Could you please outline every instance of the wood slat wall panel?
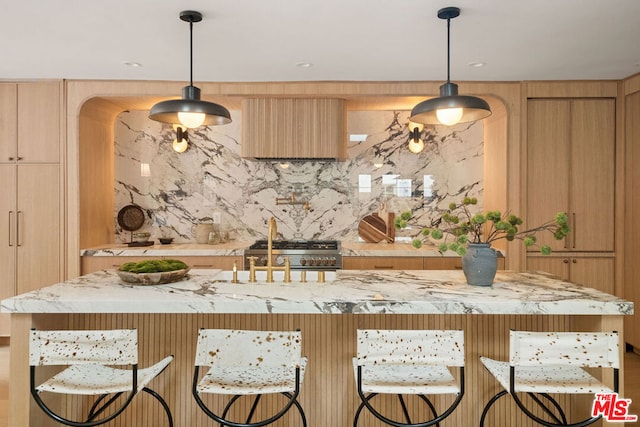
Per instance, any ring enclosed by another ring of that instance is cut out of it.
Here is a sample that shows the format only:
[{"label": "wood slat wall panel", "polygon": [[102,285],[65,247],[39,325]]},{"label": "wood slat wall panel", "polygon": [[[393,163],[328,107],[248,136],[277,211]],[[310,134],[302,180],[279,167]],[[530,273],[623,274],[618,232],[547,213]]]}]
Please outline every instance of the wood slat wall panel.
[{"label": "wood slat wall panel", "polygon": [[[461,405],[450,419],[442,423],[443,427],[476,424],[487,400],[500,389],[497,383],[485,370],[478,359],[482,355],[505,360],[509,350],[508,337],[509,329],[535,330],[572,330],[575,323],[571,316],[425,315],[262,315],[199,314],[195,315],[164,314],[70,315],[68,327],[82,329],[139,328],[140,366],[145,367],[170,354],[174,354],[175,360],[164,373],[151,384],[152,388],[163,395],[173,411],[175,425],[202,426],[211,425],[211,421],[198,409],[190,393],[197,332],[200,327],[269,330],[301,330],[303,334],[303,354],[310,358],[300,399],[310,425],[340,427],[351,425],[358,402],[351,359],[355,354],[355,333],[357,329],[464,329],[466,337],[466,393]],[[124,416],[108,425],[115,426],[145,425],[164,426],[166,422],[160,407],[149,396],[139,396]],[[492,410],[487,421],[490,426],[532,426],[531,422],[515,410],[511,400],[505,397]],[[375,398],[384,412],[394,416],[402,416],[396,398]],[[301,423],[296,411],[292,411],[274,426],[299,427]],[[279,403],[268,397],[262,401],[259,414],[274,410]],[[361,417],[360,426],[374,427],[382,425],[365,412]],[[600,323],[594,319],[581,319],[582,331],[597,328]],[[452,399],[448,396],[435,398],[436,407],[441,408]],[[67,403],[69,410],[79,411],[83,405],[79,402]],[[249,406],[244,402],[237,407],[237,413],[246,414]],[[213,406],[222,409],[220,398],[211,398]],[[425,410],[418,408],[416,417],[425,415]],[[410,407],[416,407],[412,401]]]}]

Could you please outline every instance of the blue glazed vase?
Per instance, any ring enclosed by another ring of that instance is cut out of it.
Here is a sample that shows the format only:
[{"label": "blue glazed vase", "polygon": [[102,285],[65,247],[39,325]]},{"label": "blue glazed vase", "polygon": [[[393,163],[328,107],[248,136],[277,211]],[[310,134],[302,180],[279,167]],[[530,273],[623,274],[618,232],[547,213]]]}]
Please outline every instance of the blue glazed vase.
[{"label": "blue glazed vase", "polygon": [[462,268],[469,285],[480,286],[492,286],[497,270],[497,253],[490,245],[490,243],[469,243],[467,251],[462,258]]}]

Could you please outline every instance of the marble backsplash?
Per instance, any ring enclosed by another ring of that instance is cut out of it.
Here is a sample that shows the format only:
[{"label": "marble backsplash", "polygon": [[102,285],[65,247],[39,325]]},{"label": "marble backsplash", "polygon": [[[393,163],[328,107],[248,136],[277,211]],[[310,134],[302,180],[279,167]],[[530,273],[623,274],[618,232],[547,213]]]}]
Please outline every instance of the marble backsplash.
[{"label": "marble backsplash", "polygon": [[[483,136],[482,121],[454,126],[428,126],[421,132],[426,148],[418,155],[407,150],[409,111],[351,111],[347,112],[348,132],[356,140],[348,142],[347,160],[342,162],[320,161],[281,162],[248,160],[240,157],[241,111],[231,111],[233,122],[229,125],[205,127],[189,131],[190,145],[186,152],[180,154],[171,150],[175,133],[171,126],[148,120],[148,111],[121,112],[115,123],[115,219],[120,208],[133,203],[146,210],[146,221],[141,231],[150,231],[153,239],[161,236],[174,237],[174,242],[194,242],[193,224],[212,222],[219,217],[221,227],[231,231],[231,237],[244,240],[265,238],[269,217],[276,217],[280,238],[293,239],[336,239],[346,241],[358,241],[357,223],[366,215],[378,211],[384,202],[387,211],[399,213],[410,209],[425,225],[434,214],[447,208],[448,204],[466,194],[477,197],[482,207],[483,179]],[[115,242],[128,242],[132,236],[116,224]],[[302,204],[276,204],[276,199],[290,199],[293,193],[297,201],[309,202],[309,210]],[[398,232],[399,239],[415,234],[416,229]]]}]

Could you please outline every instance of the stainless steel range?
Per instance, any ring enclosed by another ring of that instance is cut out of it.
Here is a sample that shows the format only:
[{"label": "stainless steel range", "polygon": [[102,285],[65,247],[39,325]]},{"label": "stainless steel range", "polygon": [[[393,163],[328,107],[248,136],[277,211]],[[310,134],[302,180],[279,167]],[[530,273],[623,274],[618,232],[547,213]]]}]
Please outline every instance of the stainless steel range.
[{"label": "stainless steel range", "polygon": [[[272,241],[272,264],[275,266],[282,266],[285,262],[285,257],[289,258],[291,270],[337,270],[342,268],[342,259],[340,242],[336,241],[322,241],[318,240],[304,241]],[[256,266],[267,266],[268,240],[258,240],[244,252],[244,266],[245,270],[249,270],[249,257],[256,257]]]}]

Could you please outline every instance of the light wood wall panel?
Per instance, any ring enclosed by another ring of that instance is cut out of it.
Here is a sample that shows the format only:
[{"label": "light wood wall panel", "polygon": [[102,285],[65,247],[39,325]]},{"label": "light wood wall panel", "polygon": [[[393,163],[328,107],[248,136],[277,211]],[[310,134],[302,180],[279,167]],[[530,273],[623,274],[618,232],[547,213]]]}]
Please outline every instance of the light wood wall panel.
[{"label": "light wood wall panel", "polygon": [[[80,138],[86,142],[78,146],[78,170],[74,167],[71,171],[77,170],[79,196],[82,201],[78,236],[80,240],[80,247],[87,248],[114,242],[115,230],[114,215],[114,120],[119,108],[101,99],[90,101],[83,105],[78,121]],[[79,251],[69,252],[77,255],[69,261],[79,263]]]},{"label": "light wood wall panel", "polygon": [[[350,426],[358,402],[351,359],[355,354],[355,333],[358,328],[389,329],[463,329],[465,333],[466,367],[466,393],[461,405],[450,419],[442,423],[443,427],[477,424],[484,404],[500,388],[479,362],[480,355],[501,359],[507,358],[509,345],[508,334],[510,329],[529,330],[597,330],[604,325],[597,315],[574,318],[568,316],[486,315],[237,315],[119,314],[115,315],[70,315],[69,328],[139,328],[140,366],[144,367],[169,354],[174,354],[176,359],[162,375],[151,384],[152,388],[164,395],[173,411],[176,425],[203,426],[211,424],[194,402],[190,392],[197,332],[199,328],[225,328],[271,330],[301,330],[303,337],[303,354],[310,358],[300,400],[307,414],[309,425],[339,427]],[[138,397],[137,401],[121,420],[110,424],[114,426],[143,425],[166,426],[160,409],[150,404],[151,400],[146,396]],[[487,423],[495,427],[518,425],[524,427],[533,425],[515,410],[513,403],[507,397],[493,408]],[[378,402],[389,414],[400,416],[400,410],[396,399],[383,399]],[[286,418],[274,426],[301,426],[295,412],[291,412]],[[371,427],[382,425],[367,414],[362,416],[361,425]],[[67,401],[67,410],[79,411],[82,405],[80,401]],[[274,408],[273,399],[266,399],[260,411]],[[436,398],[436,406],[441,408],[450,397]],[[588,396],[573,404],[587,407],[590,401]],[[240,412],[246,413],[247,406],[243,404],[238,406]],[[213,405],[222,405],[219,400],[213,399]]]},{"label": "light wood wall panel", "polygon": [[[101,154],[113,140],[110,128],[90,129],[91,125],[112,127],[115,116],[126,109],[148,109],[157,101],[178,95],[183,84],[179,82],[141,81],[72,81],[67,81],[67,156],[69,180],[67,184],[67,253],[79,254],[81,249],[109,242],[113,233],[103,224],[90,225],[94,214],[101,215],[105,212],[113,212],[104,200],[111,200],[112,195],[105,193],[103,182],[107,180],[106,172],[98,169],[98,177],[89,177],[94,183],[94,191],[88,193],[89,184],[83,181],[88,170],[83,157],[95,149]],[[205,82],[200,85],[204,99],[222,103],[229,108],[239,108],[241,99],[270,96],[278,97],[337,98],[345,100],[347,110],[364,106],[371,108],[410,108],[428,96],[437,96],[441,82],[271,82],[249,83],[215,83]],[[520,173],[518,162],[519,156],[517,147],[520,140],[520,83],[458,82],[461,93],[485,97],[495,114],[485,129],[485,143],[493,145],[491,156],[496,155],[496,163],[490,163],[492,172],[485,180],[485,188],[500,188]],[[489,198],[503,209],[507,206],[515,211],[521,211],[518,191],[509,190],[506,195],[497,191]],[[79,256],[68,256],[67,277],[77,277],[80,273]],[[509,244],[509,255],[523,253],[521,245]],[[94,155],[92,162],[108,161],[100,155]],[[506,267],[517,271],[519,264]]]}]

